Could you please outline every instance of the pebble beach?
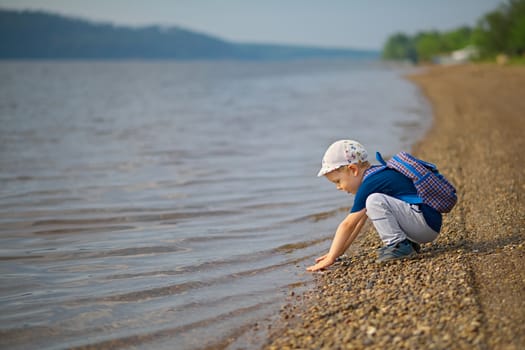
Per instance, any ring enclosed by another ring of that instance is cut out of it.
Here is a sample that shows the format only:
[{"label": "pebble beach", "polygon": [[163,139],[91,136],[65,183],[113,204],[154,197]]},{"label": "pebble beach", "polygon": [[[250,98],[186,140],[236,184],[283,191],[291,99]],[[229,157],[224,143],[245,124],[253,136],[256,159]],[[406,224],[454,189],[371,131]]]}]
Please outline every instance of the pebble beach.
[{"label": "pebble beach", "polygon": [[412,150],[415,155],[436,164],[457,188],[459,201],[453,211],[444,215],[443,230],[435,242],[423,245],[421,253],[415,259],[376,264],[376,251],[381,244],[373,227],[368,225],[344,257],[330,269],[315,275],[315,288],[304,293],[290,293],[289,303],[283,306],[277,321],[271,327],[266,349],[525,349],[525,175],[523,165],[525,161],[525,67],[477,64],[445,67],[432,67],[408,78],[421,88],[433,107],[434,123],[428,134]]}]

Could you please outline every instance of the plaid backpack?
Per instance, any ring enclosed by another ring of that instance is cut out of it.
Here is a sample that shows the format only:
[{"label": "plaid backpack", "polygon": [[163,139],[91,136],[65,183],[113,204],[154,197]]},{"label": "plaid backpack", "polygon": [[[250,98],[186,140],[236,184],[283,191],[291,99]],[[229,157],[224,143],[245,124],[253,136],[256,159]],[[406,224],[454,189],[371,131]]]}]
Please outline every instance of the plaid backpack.
[{"label": "plaid backpack", "polygon": [[450,212],[456,203],[457,199],[456,190],[452,184],[440,173],[435,165],[419,159],[406,152],[401,152],[397,154],[391,159],[385,162],[380,153],[376,151],[376,158],[383,166],[379,168],[393,168],[412,180],[417,191],[417,196],[401,196],[398,198],[413,204],[424,203],[430,206],[439,212],[444,213]]}]

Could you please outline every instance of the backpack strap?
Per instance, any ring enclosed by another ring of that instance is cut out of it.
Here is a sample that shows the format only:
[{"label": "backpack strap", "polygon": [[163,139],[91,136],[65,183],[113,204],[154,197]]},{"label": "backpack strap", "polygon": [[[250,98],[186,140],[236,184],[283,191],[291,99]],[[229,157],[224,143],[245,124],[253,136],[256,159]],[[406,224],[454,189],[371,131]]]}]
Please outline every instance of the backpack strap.
[{"label": "backpack strap", "polygon": [[410,204],[422,204],[424,203],[422,199],[419,195],[415,194],[411,194],[413,195],[399,195],[394,197]]},{"label": "backpack strap", "polygon": [[417,174],[418,178],[421,178],[422,176],[422,175],[417,169],[407,162],[403,160],[397,155],[396,155],[392,158],[396,161],[402,164],[412,172],[412,173]]},{"label": "backpack strap", "polygon": [[381,152],[376,152],[376,159],[384,166],[386,166],[387,165],[385,160],[383,158],[381,154],[379,153]]},{"label": "backpack strap", "polygon": [[363,182],[370,176],[387,168],[386,166],[382,165],[375,165],[366,170],[365,172],[362,180]]}]

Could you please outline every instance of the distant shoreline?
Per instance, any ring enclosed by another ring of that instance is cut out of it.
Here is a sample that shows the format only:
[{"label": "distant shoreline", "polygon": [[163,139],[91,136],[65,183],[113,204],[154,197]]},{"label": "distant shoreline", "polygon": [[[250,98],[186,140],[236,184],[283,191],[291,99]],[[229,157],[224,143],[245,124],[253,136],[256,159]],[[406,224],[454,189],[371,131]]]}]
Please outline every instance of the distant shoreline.
[{"label": "distant shoreline", "polygon": [[13,59],[75,59],[88,60],[95,59],[118,60],[136,59],[149,60],[161,59],[192,60],[196,59],[207,60],[237,59],[244,60],[283,60],[299,58],[331,58],[380,59],[380,51],[295,45],[237,43],[224,40],[218,37],[176,27],[151,26],[138,28],[113,25],[109,23],[101,23],[39,11],[13,11],[0,8],[0,41],[2,45],[0,60]]}]

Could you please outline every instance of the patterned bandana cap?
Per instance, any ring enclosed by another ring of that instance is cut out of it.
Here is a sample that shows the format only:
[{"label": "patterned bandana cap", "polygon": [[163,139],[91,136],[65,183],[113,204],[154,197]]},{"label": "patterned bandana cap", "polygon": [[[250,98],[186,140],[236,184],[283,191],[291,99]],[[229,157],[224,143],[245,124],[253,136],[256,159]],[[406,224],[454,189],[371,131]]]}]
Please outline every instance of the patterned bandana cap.
[{"label": "patterned bandana cap", "polygon": [[323,176],[345,165],[354,164],[367,161],[368,154],[366,150],[359,142],[351,140],[339,140],[330,145],[324,155],[322,162],[322,167],[317,176]]}]

